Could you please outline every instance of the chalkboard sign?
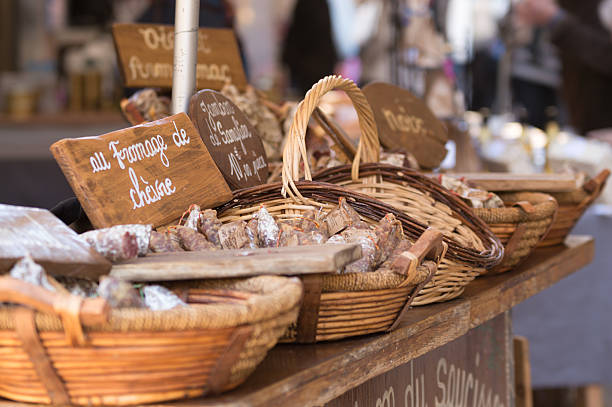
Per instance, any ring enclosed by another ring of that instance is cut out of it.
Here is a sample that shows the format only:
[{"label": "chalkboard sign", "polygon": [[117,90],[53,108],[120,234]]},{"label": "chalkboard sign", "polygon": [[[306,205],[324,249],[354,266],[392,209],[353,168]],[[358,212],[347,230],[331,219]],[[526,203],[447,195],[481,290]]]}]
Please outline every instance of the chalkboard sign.
[{"label": "chalkboard sign", "polygon": [[190,204],[195,203],[205,207],[213,207],[231,199],[231,192],[187,115],[181,113],[164,119],[98,136],[61,140],[51,145],[51,151],[94,226],[98,228],[130,223],[149,223],[159,227],[177,219]]},{"label": "chalkboard sign", "polygon": [[[174,27],[170,25],[138,24],[113,24],[112,31],[119,62],[125,86],[132,87],[155,87],[172,88]],[[234,33],[231,29],[200,28],[198,32],[198,45],[196,75],[197,81],[196,85],[198,89],[208,88],[220,90],[228,81],[240,89],[245,89],[247,82]]]},{"label": "chalkboard sign", "polygon": [[213,159],[228,183],[233,190],[258,185],[266,182],[268,177],[268,164],[263,144],[256,130],[250,123],[245,115],[234,103],[218,92],[207,90],[202,90],[194,95],[190,101],[189,114]]},{"label": "chalkboard sign", "polygon": [[369,84],[362,89],[373,110],[379,133],[381,144],[388,149],[396,149],[405,150],[413,154],[421,167],[428,169],[437,168],[447,154],[445,145],[448,140],[447,130],[445,126],[421,100],[406,90],[390,84],[377,82]]}]

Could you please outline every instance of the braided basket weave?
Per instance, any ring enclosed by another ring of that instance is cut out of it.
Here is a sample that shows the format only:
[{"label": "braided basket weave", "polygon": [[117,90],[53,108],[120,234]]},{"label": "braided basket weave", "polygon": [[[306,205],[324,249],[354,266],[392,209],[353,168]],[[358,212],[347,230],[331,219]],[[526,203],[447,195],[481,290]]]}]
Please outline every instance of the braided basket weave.
[{"label": "braided basket weave", "polygon": [[[395,328],[413,301],[415,296],[436,273],[439,262],[444,256],[446,245],[439,239],[430,239],[431,234],[440,234],[431,230],[419,235],[410,251],[417,261],[415,273],[409,278],[390,272],[372,272],[316,275],[303,277],[305,296],[297,323],[283,340],[289,342],[310,343],[386,331]],[[375,223],[389,213],[393,213],[406,229],[408,224],[406,215],[386,204],[363,194],[357,193],[335,185],[309,181],[296,181],[291,183],[298,194],[286,199],[281,192],[281,183],[263,185],[235,191],[233,200],[217,208],[219,217],[223,223],[239,220],[249,221],[264,203],[268,212],[278,219],[300,218],[305,211],[312,209],[330,210],[336,206],[339,198],[345,198],[365,222]],[[416,235],[413,230],[409,236]]]},{"label": "braided basket weave", "polygon": [[544,238],[538,245],[538,247],[547,247],[562,244],[567,236],[585,211],[597,198],[601,193],[611,172],[607,169],[602,171],[595,177],[591,179],[581,187],[577,188],[573,191],[567,192],[550,193],[556,200],[559,206],[555,219],[549,231]]},{"label": "braided basket weave", "polygon": [[500,273],[510,270],[528,257],[549,230],[554,220],[558,205],[554,198],[548,194],[528,192],[520,192],[516,193],[498,193],[506,206],[502,208],[473,208],[474,213],[481,219],[488,224],[491,229],[499,238],[505,246],[504,258],[500,264],[488,272],[493,273]]},{"label": "braided basket weave", "polygon": [[294,278],[264,276],[250,279],[218,282],[201,282],[182,293],[191,306],[162,311],[142,309],[109,309],[103,299],[84,299],[66,294],[54,293],[9,277],[0,277],[0,300],[25,306],[0,306],[0,396],[22,402],[62,405],[128,405],[157,402],[226,391],[242,383],[297,318],[302,290],[299,280]]},{"label": "braided basket weave", "polygon": [[[300,195],[293,188],[292,180],[300,177],[302,169],[306,180],[313,179],[306,153],[305,137],[308,121],[324,94],[335,89],[344,90],[351,99],[358,116],[362,134],[352,166],[345,166],[324,170],[315,174],[314,180],[338,184],[350,190],[361,192],[388,204],[404,214],[403,219],[405,231],[410,238],[415,238],[428,227],[433,227],[442,232],[449,249],[434,278],[415,298],[412,305],[423,305],[455,298],[463,292],[465,286],[477,276],[500,261],[503,254],[503,246],[483,222],[477,219],[463,202],[440,185],[412,170],[378,163],[380,147],[376,126],[371,109],[364,95],[352,81],[336,76],[328,76],[314,85],[297,108],[287,140],[283,156],[283,181],[285,190],[290,194]],[[360,165],[360,161],[368,164]]]}]

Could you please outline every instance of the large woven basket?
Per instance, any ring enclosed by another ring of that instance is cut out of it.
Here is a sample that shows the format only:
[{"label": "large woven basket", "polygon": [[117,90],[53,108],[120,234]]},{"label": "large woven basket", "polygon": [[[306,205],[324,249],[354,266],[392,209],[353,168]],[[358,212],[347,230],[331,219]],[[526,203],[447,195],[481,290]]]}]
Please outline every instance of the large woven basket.
[{"label": "large woven basket", "polygon": [[567,236],[585,211],[597,198],[605,186],[610,173],[607,169],[602,171],[595,177],[586,182],[583,186],[568,192],[550,193],[556,200],[559,206],[555,219],[549,231],[537,247],[547,247],[562,244]]},{"label": "large woven basket", "polygon": [[499,238],[505,246],[504,258],[500,264],[488,272],[493,273],[500,273],[510,270],[528,257],[549,230],[554,220],[558,205],[554,198],[548,194],[528,192],[519,192],[515,193],[498,193],[506,206],[502,208],[474,208],[473,210],[476,215],[489,225],[491,229]]},{"label": "large woven basket", "polygon": [[[377,332],[383,332],[395,328],[411,304],[415,296],[436,273],[438,264],[444,256],[445,249],[438,232],[429,231],[421,235],[410,250],[415,262],[416,273],[409,274],[418,278],[408,278],[389,271],[385,272],[347,273],[304,277],[304,300],[297,323],[289,332],[283,341],[307,343],[332,340]],[[269,213],[279,219],[300,218],[305,211],[312,209],[330,210],[337,205],[339,198],[343,197],[360,215],[363,220],[371,223],[376,222],[389,213],[393,213],[403,224],[405,233],[408,234],[406,216],[394,208],[368,196],[331,184],[307,181],[292,181],[294,191],[300,194],[287,199],[281,192],[282,183],[264,185],[235,191],[233,200],[217,208],[220,219],[224,222],[239,220],[248,221],[264,204]],[[415,236],[412,230],[409,235]],[[432,237],[436,233],[438,239]]]},{"label": "large woven basket", "polygon": [[293,278],[264,276],[244,280],[204,283],[183,293],[191,306],[164,311],[153,311],[142,309],[109,309],[103,299],[84,299],[66,294],[57,294],[9,277],[0,277],[0,302],[10,302],[22,306],[0,306],[0,396],[17,401],[61,405],[127,405],[149,403],[221,392],[241,384],[297,318],[302,291],[299,279]]},{"label": "large woven basket", "polygon": [[[475,217],[465,203],[435,182],[410,169],[377,163],[379,159],[380,145],[372,111],[364,95],[352,81],[336,76],[328,76],[314,85],[297,108],[287,140],[283,157],[283,177],[286,189],[290,194],[292,190],[291,180],[299,177],[303,171],[305,178],[338,184],[351,190],[358,191],[385,202],[404,214],[405,229],[410,238],[415,238],[428,227],[433,227],[442,232],[449,249],[435,276],[415,298],[412,305],[421,305],[453,299],[462,293],[466,285],[487,268],[495,266],[503,256],[503,245],[482,221]],[[334,89],[344,90],[351,99],[359,119],[361,134],[353,165],[333,168],[321,171],[312,176],[306,153],[305,137],[308,120],[324,94]],[[370,164],[360,165],[360,161]]]}]

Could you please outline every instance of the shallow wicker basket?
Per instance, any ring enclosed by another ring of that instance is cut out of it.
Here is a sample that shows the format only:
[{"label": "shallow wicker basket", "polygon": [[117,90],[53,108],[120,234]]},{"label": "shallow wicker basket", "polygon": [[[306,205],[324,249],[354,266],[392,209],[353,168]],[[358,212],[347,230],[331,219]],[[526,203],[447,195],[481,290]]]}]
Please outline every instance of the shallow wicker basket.
[{"label": "shallow wicker basket", "polygon": [[[390,272],[345,273],[303,277],[304,289],[304,300],[297,323],[283,340],[289,342],[311,343],[391,330],[395,328],[403,315],[409,308],[415,296],[434,275],[446,249],[439,233],[431,230],[420,235],[410,250],[414,263],[415,270],[406,277]],[[269,213],[279,219],[300,218],[306,210],[313,209],[329,210],[336,206],[340,197],[344,197],[366,222],[376,222],[391,212],[406,226],[406,216],[392,207],[363,194],[357,193],[335,185],[309,181],[293,182],[294,190],[299,192],[300,197],[285,198],[281,191],[282,183],[264,185],[235,191],[233,200],[217,209],[219,217],[223,222],[242,220],[248,221],[264,204]]]},{"label": "shallow wicker basket", "polygon": [[498,193],[506,206],[502,208],[473,208],[474,213],[481,219],[488,224],[491,229],[500,239],[505,247],[504,257],[501,263],[488,273],[501,273],[512,269],[522,261],[526,259],[549,230],[554,220],[558,205],[554,198],[548,194],[529,192],[518,192],[516,193]]},{"label": "shallow wicker basket", "polygon": [[595,177],[586,182],[583,186],[568,192],[550,193],[556,200],[559,206],[555,219],[549,231],[537,247],[547,247],[562,244],[567,236],[585,211],[597,198],[603,189],[610,174],[608,169],[602,171]]},{"label": "shallow wicker basket", "polygon": [[0,300],[24,306],[0,306],[0,396],[16,401],[60,405],[127,405],[149,403],[221,392],[241,384],[297,318],[302,291],[299,279],[281,277],[264,276],[243,280],[203,283],[183,293],[191,305],[166,311],[154,311],[142,309],[109,309],[103,299],[84,299],[66,294],[54,293],[9,277],[0,277]]},{"label": "shallow wicker basket", "polygon": [[[364,95],[352,81],[336,76],[328,76],[314,85],[297,108],[287,140],[283,156],[283,176],[286,191],[292,192],[291,180],[299,177],[303,169],[305,178],[342,185],[348,189],[361,192],[387,203],[403,213],[404,228],[409,238],[415,238],[429,226],[442,232],[449,249],[435,277],[415,298],[412,305],[421,305],[453,299],[460,295],[468,283],[481,273],[499,263],[503,255],[503,246],[486,225],[472,214],[470,208],[453,194],[435,182],[410,169],[383,164],[378,164],[380,147],[376,126],[371,109]],[[320,171],[312,176],[306,154],[305,135],[309,118],[325,93],[335,89],[344,90],[351,99],[358,116],[362,134],[352,166],[343,166]],[[368,164],[360,165],[360,160]]]}]

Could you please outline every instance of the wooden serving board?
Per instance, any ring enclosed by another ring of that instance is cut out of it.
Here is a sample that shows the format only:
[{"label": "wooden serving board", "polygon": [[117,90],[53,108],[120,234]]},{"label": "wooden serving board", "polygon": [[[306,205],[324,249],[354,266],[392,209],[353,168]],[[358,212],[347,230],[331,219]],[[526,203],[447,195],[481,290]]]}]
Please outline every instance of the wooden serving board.
[{"label": "wooden serving board", "polygon": [[[172,88],[173,61],[174,29],[173,25],[137,24],[113,24],[112,31],[119,63],[125,86],[130,87],[155,87]],[[196,75],[196,85],[198,89],[208,88],[217,90],[221,90],[226,83],[231,83],[241,90],[246,87],[247,82],[234,33],[231,29],[209,28],[200,28],[198,32],[198,45]]]},{"label": "wooden serving board", "polygon": [[181,113],[164,119],[136,126],[99,136],[60,140],[52,145],[50,149],[92,223],[97,228],[133,223],[151,224],[155,227],[167,224],[179,218],[190,204],[198,204],[203,207],[213,207],[228,201],[232,196],[230,189],[212,159],[187,114]]},{"label": "wooden serving board", "polygon": [[97,280],[100,275],[107,274],[110,270],[111,266],[110,262],[96,252],[86,243],[80,239],[76,233],[47,210],[7,205],[0,204],[0,274],[9,271],[17,261],[28,254],[50,274],[67,276],[80,277]]},{"label": "wooden serving board", "polygon": [[[476,186],[492,192],[511,191],[557,192],[561,192],[572,191],[578,187],[576,176],[569,174],[525,174],[503,173],[444,173],[446,175],[465,180]],[[439,174],[427,174],[435,178]]]},{"label": "wooden serving board", "polygon": [[120,279],[137,282],[144,281],[160,281],[241,277],[267,274],[284,275],[293,275],[327,273],[334,273],[341,268],[361,257],[361,247],[356,244],[326,245],[237,250],[163,253],[149,255],[112,266],[111,275]]}]

